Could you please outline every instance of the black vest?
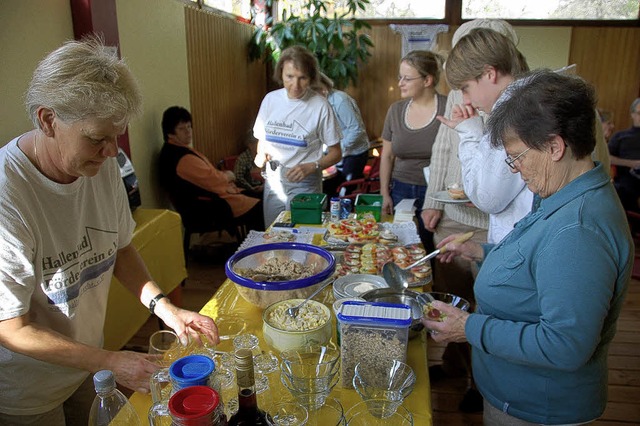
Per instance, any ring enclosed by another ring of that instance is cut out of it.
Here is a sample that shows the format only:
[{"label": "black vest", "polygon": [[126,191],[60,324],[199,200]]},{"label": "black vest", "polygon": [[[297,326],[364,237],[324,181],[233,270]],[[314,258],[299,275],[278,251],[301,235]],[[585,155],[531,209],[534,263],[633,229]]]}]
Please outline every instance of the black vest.
[{"label": "black vest", "polygon": [[178,163],[186,155],[197,155],[188,148],[170,144],[165,142],[160,153],[158,173],[161,187],[167,192],[172,203],[181,216],[184,224],[191,228],[200,228],[204,229],[211,226],[212,221],[225,222],[233,221],[233,215],[229,204],[214,193],[199,187],[179,177],[176,172]]}]

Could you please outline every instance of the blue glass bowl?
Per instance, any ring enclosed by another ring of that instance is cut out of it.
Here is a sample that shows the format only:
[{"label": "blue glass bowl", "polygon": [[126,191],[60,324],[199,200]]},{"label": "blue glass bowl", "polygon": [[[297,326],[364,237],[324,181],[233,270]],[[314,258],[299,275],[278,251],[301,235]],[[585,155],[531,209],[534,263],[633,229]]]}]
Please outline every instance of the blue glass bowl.
[{"label": "blue glass bowl", "polygon": [[[229,258],[225,265],[225,272],[228,278],[235,283],[239,293],[249,302],[259,307],[264,308],[278,301],[296,298],[306,298],[322,283],[331,278],[335,270],[335,258],[330,252],[317,246],[301,243],[284,242],[253,246],[238,252]],[[284,261],[291,260],[311,268],[313,274],[304,278],[271,280],[272,277],[261,280],[256,280],[243,276],[238,273],[241,269],[256,269],[272,258]]]}]

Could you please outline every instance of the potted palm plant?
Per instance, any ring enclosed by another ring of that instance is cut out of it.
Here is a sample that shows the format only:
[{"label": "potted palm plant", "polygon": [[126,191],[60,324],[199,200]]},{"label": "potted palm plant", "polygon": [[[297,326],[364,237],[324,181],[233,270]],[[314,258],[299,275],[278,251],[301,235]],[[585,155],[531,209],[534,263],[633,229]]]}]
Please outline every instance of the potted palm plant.
[{"label": "potted palm plant", "polygon": [[[302,6],[298,16],[283,9],[280,21],[273,23],[270,17],[264,26],[257,26],[250,42],[249,55],[251,60],[262,60],[271,64],[277,62],[281,51],[292,45],[303,45],[316,54],[321,70],[333,80],[337,88],[343,89],[350,83],[356,85],[358,77],[358,65],[368,61],[373,44],[368,34],[361,31],[365,28],[369,29],[370,25],[354,16],[358,10],[364,11],[370,2],[369,0],[343,0],[338,8],[323,0],[308,0]],[[271,5],[271,0],[267,0],[267,6]]]}]

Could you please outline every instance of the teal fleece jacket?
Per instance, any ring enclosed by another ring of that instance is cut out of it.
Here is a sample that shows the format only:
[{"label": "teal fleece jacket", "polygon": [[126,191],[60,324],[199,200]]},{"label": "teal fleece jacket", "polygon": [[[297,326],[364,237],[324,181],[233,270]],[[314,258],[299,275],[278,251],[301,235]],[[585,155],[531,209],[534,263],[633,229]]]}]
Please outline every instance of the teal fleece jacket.
[{"label": "teal fleece jacket", "polygon": [[595,419],[603,413],[607,399],[607,352],[616,331],[616,325],[631,274],[634,250],[625,214],[607,174],[598,163],[595,168],[575,179],[557,192],[540,202],[539,207],[516,224],[513,230],[498,245],[485,247],[486,254],[475,284],[476,312],[468,318],[465,329],[466,336],[473,348],[473,373],[478,389],[489,403],[512,416],[531,422],[553,425],[582,422]]}]

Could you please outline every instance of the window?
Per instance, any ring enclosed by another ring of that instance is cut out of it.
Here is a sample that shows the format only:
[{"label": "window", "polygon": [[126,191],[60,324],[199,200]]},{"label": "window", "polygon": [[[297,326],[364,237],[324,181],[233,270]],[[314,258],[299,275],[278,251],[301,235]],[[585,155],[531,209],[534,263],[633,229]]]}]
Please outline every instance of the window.
[{"label": "window", "polygon": [[638,0],[507,0],[463,0],[462,11],[462,19],[490,18],[519,19],[564,20],[638,20],[639,6]]},{"label": "window", "polygon": [[[370,0],[370,3],[365,11],[358,10],[356,17],[360,19],[443,19],[445,16],[445,6],[446,0]],[[300,16],[301,6],[308,2],[305,0],[280,0],[278,3],[278,11],[277,16],[281,19],[281,11],[286,9],[288,14],[293,14]],[[333,16],[334,11],[342,14],[345,10],[343,0],[329,0],[325,2],[329,16]]]},{"label": "window", "polygon": [[[204,6],[228,13],[233,15],[242,17],[247,19],[251,19],[250,2],[249,0],[203,0],[202,3]],[[194,3],[198,3],[198,0],[189,0]]]}]

